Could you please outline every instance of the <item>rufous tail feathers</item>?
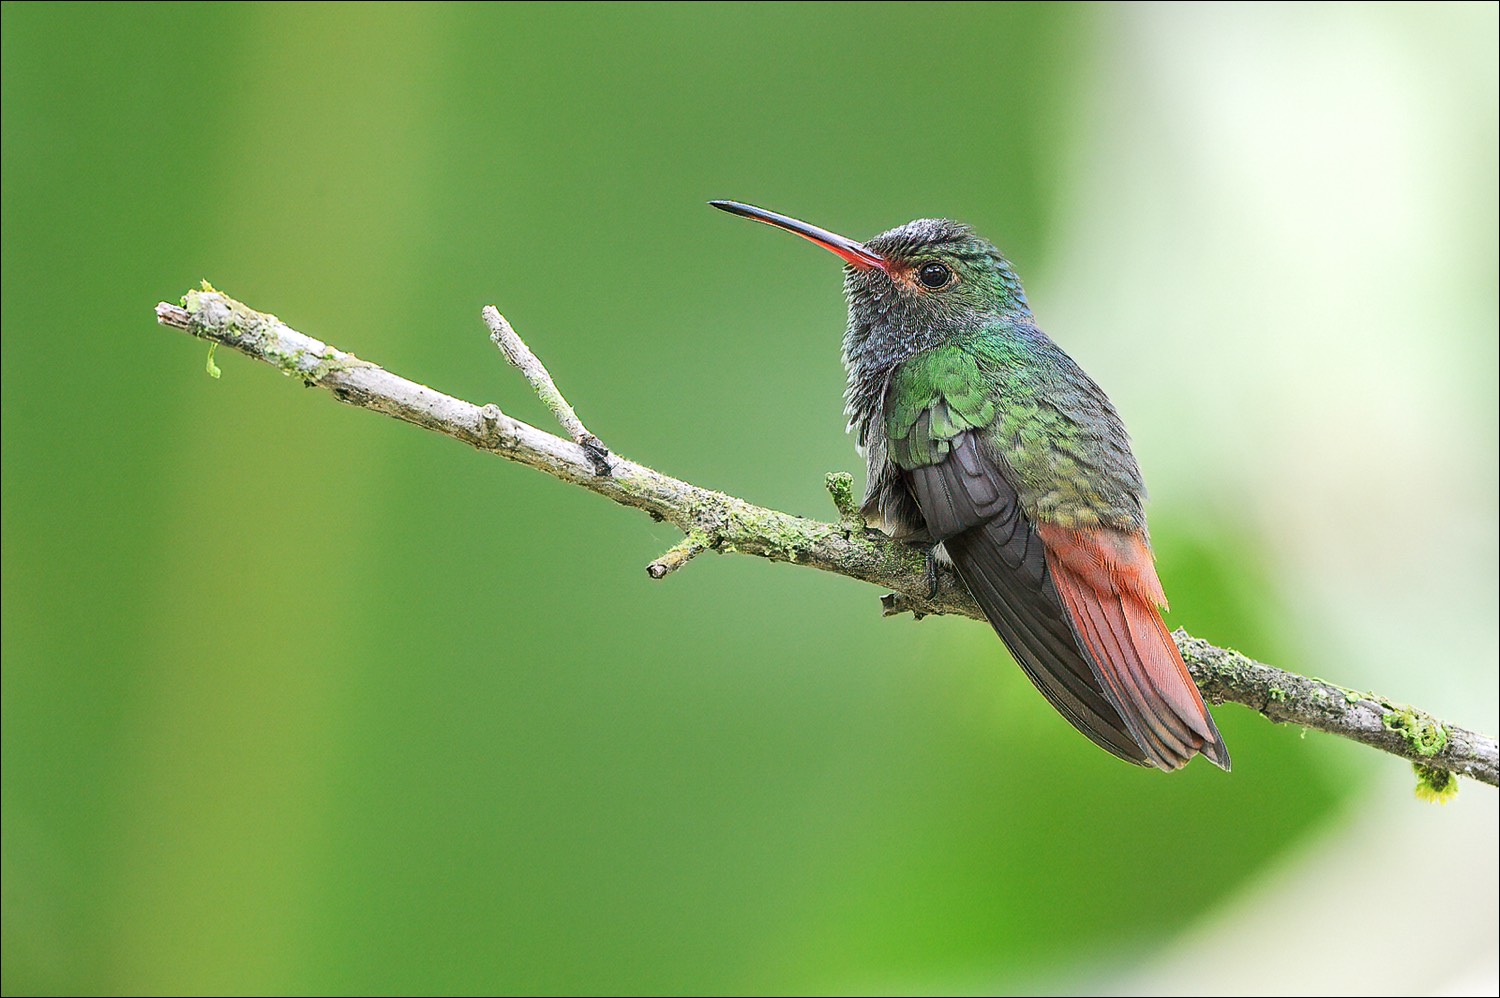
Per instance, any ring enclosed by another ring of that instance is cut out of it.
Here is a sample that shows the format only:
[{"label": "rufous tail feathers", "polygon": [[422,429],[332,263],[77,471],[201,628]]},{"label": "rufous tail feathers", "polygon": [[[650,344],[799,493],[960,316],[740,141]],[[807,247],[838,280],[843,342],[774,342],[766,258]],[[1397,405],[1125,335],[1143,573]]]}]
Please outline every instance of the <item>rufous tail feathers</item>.
[{"label": "rufous tail feathers", "polygon": [[1153,764],[1165,770],[1179,769],[1199,752],[1223,770],[1231,768],[1225,744],[1158,611],[1167,602],[1155,570],[1153,557],[1143,535],[1102,527],[1075,529],[1042,523],[1037,529],[1045,544],[1048,570],[1080,645],[1088,650],[1104,690]]}]

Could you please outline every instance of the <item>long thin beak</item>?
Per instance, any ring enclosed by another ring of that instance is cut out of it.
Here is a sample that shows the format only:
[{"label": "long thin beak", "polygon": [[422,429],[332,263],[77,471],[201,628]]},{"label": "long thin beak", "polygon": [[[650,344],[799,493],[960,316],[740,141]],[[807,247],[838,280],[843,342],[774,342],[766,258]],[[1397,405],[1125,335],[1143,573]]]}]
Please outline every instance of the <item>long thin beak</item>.
[{"label": "long thin beak", "polygon": [[858,269],[878,268],[884,270],[888,262],[858,242],[791,217],[748,204],[724,200],[712,200],[709,204],[724,211],[781,228],[807,239],[841,257],[850,265]]}]

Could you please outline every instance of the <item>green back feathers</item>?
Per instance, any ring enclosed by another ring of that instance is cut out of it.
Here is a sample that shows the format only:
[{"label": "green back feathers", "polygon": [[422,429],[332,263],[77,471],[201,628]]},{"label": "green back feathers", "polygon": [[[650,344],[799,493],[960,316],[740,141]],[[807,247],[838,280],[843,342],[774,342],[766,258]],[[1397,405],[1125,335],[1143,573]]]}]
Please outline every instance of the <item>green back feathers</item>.
[{"label": "green back feathers", "polygon": [[1144,489],[1118,418],[1099,389],[1051,343],[1033,339],[1033,329],[1002,324],[921,353],[900,365],[891,377],[884,414],[889,460],[905,470],[939,463],[949,456],[954,438],[966,431],[976,431],[985,450],[1006,468],[1028,515],[1035,521],[1074,527],[1105,525],[1138,530],[1145,524],[1142,503]]},{"label": "green back feathers", "polygon": [[891,385],[886,416],[886,430],[890,445],[890,459],[904,469],[935,464],[947,457],[951,440],[965,430],[985,428],[995,419],[996,410],[995,399],[972,353],[952,345],[921,354],[902,365]]}]

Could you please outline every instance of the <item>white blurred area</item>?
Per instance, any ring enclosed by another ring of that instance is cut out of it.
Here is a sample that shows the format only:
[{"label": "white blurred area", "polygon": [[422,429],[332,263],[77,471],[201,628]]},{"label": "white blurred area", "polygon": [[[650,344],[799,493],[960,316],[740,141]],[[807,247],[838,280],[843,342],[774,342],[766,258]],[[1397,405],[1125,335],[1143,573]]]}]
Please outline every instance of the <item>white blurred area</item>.
[{"label": "white blurred area", "polygon": [[[1105,383],[1130,425],[1154,495],[1154,512],[1206,510],[1254,541],[1291,615],[1285,644],[1301,657],[1277,664],[1414,703],[1456,723],[1494,733],[1497,725],[1497,7],[1491,4],[1205,6],[1171,5],[1113,8],[1069,186],[1062,252],[1034,290],[1044,326]],[[1469,782],[1447,807],[1416,802],[1407,764],[1369,751],[1351,775],[1372,787],[1335,823],[1122,987],[1132,994],[1497,994],[1497,791]]]}]

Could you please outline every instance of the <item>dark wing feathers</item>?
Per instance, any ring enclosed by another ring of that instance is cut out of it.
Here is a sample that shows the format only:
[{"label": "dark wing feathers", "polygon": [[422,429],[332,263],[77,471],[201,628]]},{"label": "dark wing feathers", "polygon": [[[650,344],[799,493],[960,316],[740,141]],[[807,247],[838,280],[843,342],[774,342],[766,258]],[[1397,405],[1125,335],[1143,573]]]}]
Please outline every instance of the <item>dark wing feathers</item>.
[{"label": "dark wing feathers", "polygon": [[980,528],[948,545],[956,566],[997,633],[1001,636],[1026,675],[1065,718],[1102,748],[1123,759],[1142,765],[1149,763],[1117,713],[1099,689],[1070,634],[1042,593],[1033,589],[1023,596],[1005,583],[1006,571],[1000,567],[999,548],[988,528]]},{"label": "dark wing feathers", "polygon": [[[1032,682],[1070,722],[1102,748],[1121,758],[1144,766],[1152,763],[1096,678],[1094,668],[1084,656],[1048,574],[1045,546],[1021,509],[1016,491],[981,450],[973,432],[962,432],[946,442],[948,454],[937,463],[907,469],[906,478],[934,540],[942,541],[958,572],[994,627]],[[926,434],[926,425],[913,426],[913,436]]]}]

